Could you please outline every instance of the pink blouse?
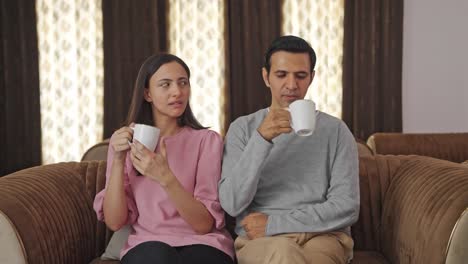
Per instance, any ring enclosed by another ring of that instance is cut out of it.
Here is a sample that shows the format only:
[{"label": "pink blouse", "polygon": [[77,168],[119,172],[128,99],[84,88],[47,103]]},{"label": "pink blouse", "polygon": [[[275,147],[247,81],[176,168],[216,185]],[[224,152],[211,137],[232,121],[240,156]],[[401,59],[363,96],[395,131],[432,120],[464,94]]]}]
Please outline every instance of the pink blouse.
[{"label": "pink blouse", "polygon": [[[224,212],[220,205],[218,197],[218,182],[220,178],[223,142],[220,136],[215,132],[207,129],[197,130],[185,126],[180,132],[165,139],[167,157],[169,166],[183,187],[205,206],[215,220],[215,224],[211,232],[203,235],[197,234],[192,228],[180,215],[161,186],[156,182],[144,176],[137,176],[128,153],[124,170],[125,180],[124,184],[127,198],[128,214],[128,224],[132,225],[133,229],[129,236],[126,244],[119,255],[124,256],[129,250],[141,243],[149,241],[160,241],[175,247],[196,244],[202,244],[215,247],[234,258],[233,242],[231,237],[224,227]],[[94,203],[94,209],[99,220],[104,221],[103,202],[106,188],[96,195]],[[108,182],[113,158],[113,149],[109,146],[106,177]],[[158,146],[156,151],[160,151]]]}]

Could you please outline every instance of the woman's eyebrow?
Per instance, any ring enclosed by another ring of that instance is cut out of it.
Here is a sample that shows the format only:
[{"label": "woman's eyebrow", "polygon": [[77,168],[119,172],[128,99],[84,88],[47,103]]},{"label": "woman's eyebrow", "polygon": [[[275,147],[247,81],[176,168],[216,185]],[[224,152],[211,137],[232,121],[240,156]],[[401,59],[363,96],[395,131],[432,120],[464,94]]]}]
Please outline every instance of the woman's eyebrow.
[{"label": "woman's eyebrow", "polygon": [[158,82],[169,82],[173,80],[171,79],[166,78],[158,80]]}]

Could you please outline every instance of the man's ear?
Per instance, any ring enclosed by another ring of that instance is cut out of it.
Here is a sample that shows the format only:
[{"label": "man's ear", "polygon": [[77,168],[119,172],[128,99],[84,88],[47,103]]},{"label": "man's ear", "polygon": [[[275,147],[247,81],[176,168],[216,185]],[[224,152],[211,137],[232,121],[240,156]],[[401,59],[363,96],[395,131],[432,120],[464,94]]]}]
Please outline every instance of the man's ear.
[{"label": "man's ear", "polygon": [[152,99],[149,93],[149,89],[145,88],[144,89],[144,99],[148,102],[152,102]]},{"label": "man's ear", "polygon": [[310,76],[310,81],[309,85],[311,85],[315,76],[315,70],[313,70]]},{"label": "man's ear", "polygon": [[262,75],[264,82],[267,87],[270,87],[270,84],[268,78],[268,73],[265,67],[263,67],[262,70]]}]

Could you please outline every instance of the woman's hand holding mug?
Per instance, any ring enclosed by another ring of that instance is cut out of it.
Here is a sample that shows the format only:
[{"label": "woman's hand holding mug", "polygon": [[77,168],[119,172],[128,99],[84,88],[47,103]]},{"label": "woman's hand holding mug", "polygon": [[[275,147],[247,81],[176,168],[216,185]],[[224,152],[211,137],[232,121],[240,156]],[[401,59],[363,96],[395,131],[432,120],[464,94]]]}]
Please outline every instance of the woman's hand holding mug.
[{"label": "woman's hand holding mug", "polygon": [[131,158],[133,165],[137,171],[141,173],[141,174],[150,178],[162,185],[160,186],[166,187],[175,177],[170,169],[167,159],[166,147],[163,137],[160,143],[160,151],[157,153],[151,151],[142,144],[136,140],[131,145]]},{"label": "woman's hand holding mug", "polygon": [[133,137],[133,129],[130,127],[124,126],[113,133],[110,140],[110,144],[114,151],[114,159],[121,160],[119,161],[125,160],[126,155],[126,151],[130,149],[130,147],[128,143]]}]

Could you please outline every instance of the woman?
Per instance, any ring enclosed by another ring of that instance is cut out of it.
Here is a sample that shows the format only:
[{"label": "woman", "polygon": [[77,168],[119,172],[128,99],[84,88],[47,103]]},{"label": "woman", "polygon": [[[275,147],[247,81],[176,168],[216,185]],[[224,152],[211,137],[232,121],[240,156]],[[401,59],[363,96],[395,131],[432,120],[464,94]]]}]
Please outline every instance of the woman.
[{"label": "woman", "polygon": [[[220,177],[223,142],[218,134],[201,126],[194,116],[189,105],[190,87],[190,69],[180,58],[170,54],[150,56],[141,67],[135,85],[130,109],[125,126],[116,131],[111,137],[108,155],[106,188],[96,196],[94,207],[99,219],[104,221],[109,228],[115,231],[128,223],[133,229],[121,253],[121,263],[233,263],[233,241],[224,227],[224,214],[218,200],[217,184]],[[155,126],[160,129],[160,140],[154,153],[134,139],[131,145],[133,130],[129,127],[132,123],[139,123]]]}]

